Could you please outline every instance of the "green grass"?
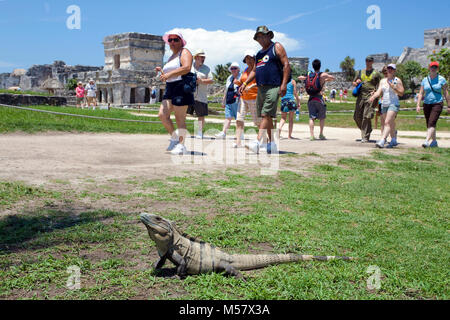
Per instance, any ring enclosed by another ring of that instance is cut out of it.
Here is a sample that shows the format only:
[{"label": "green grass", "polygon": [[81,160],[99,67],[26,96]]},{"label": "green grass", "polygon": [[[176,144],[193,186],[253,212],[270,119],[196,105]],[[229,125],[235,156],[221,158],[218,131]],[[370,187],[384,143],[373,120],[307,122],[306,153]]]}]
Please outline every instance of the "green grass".
[{"label": "green grass", "polygon": [[[31,108],[74,114],[94,116],[107,118],[128,119],[148,121],[157,121],[157,123],[149,123],[123,122],[111,120],[92,119],[86,118],[74,117],[63,115],[56,115],[32,111],[0,107],[0,117],[2,120],[0,123],[0,133],[21,131],[31,133],[46,131],[85,132],[107,132],[130,133],[148,133],[163,134],[167,133],[157,116],[153,117],[137,116],[131,114],[127,111],[114,109],[110,110],[85,110],[69,107],[34,106]],[[222,126],[215,124],[207,124],[205,127],[206,130],[214,128],[220,130]],[[194,128],[194,121],[187,121],[187,128],[189,132],[193,132]]]},{"label": "green grass", "polygon": [[[379,150],[364,158],[343,158],[334,163],[315,165],[307,176],[288,171],[281,171],[275,176],[250,175],[238,170],[227,170],[220,173],[194,174],[147,181],[135,176],[126,180],[124,184],[135,187],[134,191],[123,195],[110,190],[97,190],[99,200],[107,198],[124,206],[128,202],[150,203],[144,209],[175,221],[179,228],[230,253],[264,252],[283,253],[289,252],[323,255],[345,255],[357,257],[357,261],[303,262],[274,266],[244,273],[247,283],[218,274],[190,276],[183,280],[171,279],[154,272],[151,266],[157,255],[155,247],[138,218],[140,211],[92,210],[76,211],[76,205],[83,202],[83,191],[68,191],[62,195],[30,187],[2,184],[2,206],[13,207],[19,201],[26,203],[31,197],[56,201],[62,197],[73,200],[63,209],[36,206],[32,211],[22,211],[17,205],[18,214],[0,216],[0,298],[63,299],[386,299],[449,299],[449,199],[448,189],[450,157],[448,149],[431,150],[417,150],[395,155]],[[81,267],[81,290],[66,289],[67,267],[72,265]],[[377,266],[381,271],[381,290],[373,291],[366,288],[369,266]]]}]

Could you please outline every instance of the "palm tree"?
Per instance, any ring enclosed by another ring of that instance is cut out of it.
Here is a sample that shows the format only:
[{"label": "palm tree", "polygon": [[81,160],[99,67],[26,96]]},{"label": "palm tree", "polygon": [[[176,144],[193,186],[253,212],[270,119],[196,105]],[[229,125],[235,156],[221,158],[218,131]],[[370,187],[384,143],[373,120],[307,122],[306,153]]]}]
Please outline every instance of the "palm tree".
[{"label": "palm tree", "polygon": [[232,63],[228,63],[225,65],[220,65],[222,64],[216,65],[215,70],[213,73],[213,77],[216,82],[221,84],[225,84],[226,83],[226,79],[230,76],[229,68],[231,64]]},{"label": "palm tree", "polygon": [[348,81],[352,81],[354,78],[356,74],[355,69],[354,71],[355,59],[353,58],[351,58],[348,56],[340,63],[340,67],[345,74],[346,78]]}]

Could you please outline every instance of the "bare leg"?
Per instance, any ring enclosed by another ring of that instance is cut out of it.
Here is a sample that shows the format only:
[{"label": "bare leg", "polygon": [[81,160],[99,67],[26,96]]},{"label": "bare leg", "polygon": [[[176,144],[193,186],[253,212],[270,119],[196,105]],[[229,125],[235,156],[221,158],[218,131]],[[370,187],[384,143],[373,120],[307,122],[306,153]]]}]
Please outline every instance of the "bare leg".
[{"label": "bare leg", "polygon": [[286,112],[282,112],[281,117],[281,118],[278,130],[278,138],[282,137],[281,136],[282,127],[283,127],[286,121],[287,115],[287,113]]},{"label": "bare leg", "polygon": [[205,117],[203,115],[202,117],[198,117],[198,132],[203,132],[204,125],[205,121]]},{"label": "bare leg", "polygon": [[169,100],[163,100],[161,104],[160,109],[158,115],[163,125],[171,136],[173,137],[173,134],[175,130],[173,124],[172,120],[170,119],[170,115],[173,110],[173,106]]},{"label": "bare leg", "polygon": [[231,124],[232,118],[226,118],[223,125],[223,130],[222,130],[225,134],[229,128]]},{"label": "bare leg", "polygon": [[323,136],[323,132],[325,121],[325,119],[320,119],[320,136]]},{"label": "bare leg", "polygon": [[292,136],[294,121],[294,113],[296,112],[292,111],[289,114],[289,125],[288,138],[290,139],[294,138]]},{"label": "bare leg", "polygon": [[175,106],[174,109],[175,113],[175,117],[178,129],[179,135],[179,143],[184,144],[187,131],[186,128],[186,114],[188,106]]},{"label": "bare leg", "polygon": [[242,121],[237,120],[236,123],[236,144],[237,146],[241,146],[241,136],[243,132],[244,128],[244,122]]},{"label": "bare leg", "polygon": [[311,139],[314,139],[314,119],[311,119],[310,117],[309,121],[310,135]]}]

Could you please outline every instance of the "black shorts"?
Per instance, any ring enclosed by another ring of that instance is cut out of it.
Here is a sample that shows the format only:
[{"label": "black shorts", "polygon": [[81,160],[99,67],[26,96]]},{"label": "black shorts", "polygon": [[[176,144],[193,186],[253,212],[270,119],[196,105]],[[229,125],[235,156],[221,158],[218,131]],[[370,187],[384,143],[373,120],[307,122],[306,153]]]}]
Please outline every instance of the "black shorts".
[{"label": "black shorts", "polygon": [[173,106],[182,106],[189,105],[187,106],[194,104],[194,100],[193,93],[185,93],[184,90],[183,82],[184,81],[180,80],[179,81],[171,82],[167,82],[166,85],[165,94],[164,92],[163,100],[171,100]]},{"label": "black shorts", "polygon": [[195,110],[196,115],[199,117],[208,116],[208,105],[209,104],[198,101],[194,101],[194,104],[189,106],[187,110],[187,113],[193,115]]}]

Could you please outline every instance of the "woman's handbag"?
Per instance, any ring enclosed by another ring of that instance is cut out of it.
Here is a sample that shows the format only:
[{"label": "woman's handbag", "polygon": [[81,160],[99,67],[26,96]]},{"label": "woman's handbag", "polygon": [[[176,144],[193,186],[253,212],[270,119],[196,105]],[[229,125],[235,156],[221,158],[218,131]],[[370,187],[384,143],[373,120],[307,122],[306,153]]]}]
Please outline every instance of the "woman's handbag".
[{"label": "woman's handbag", "polygon": [[186,74],[181,76],[183,83],[183,89],[185,93],[193,93],[196,91],[197,85],[197,75],[194,73],[190,72]]}]

